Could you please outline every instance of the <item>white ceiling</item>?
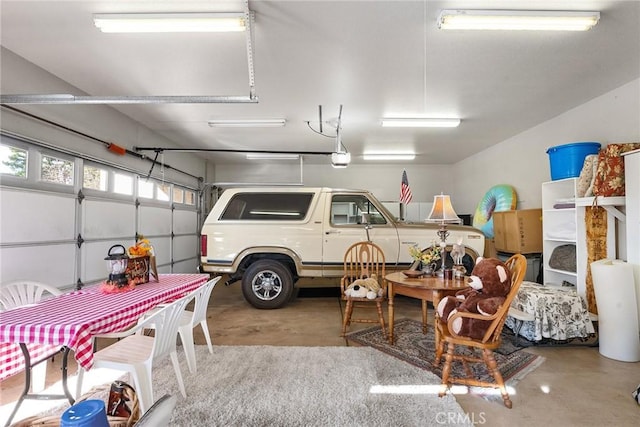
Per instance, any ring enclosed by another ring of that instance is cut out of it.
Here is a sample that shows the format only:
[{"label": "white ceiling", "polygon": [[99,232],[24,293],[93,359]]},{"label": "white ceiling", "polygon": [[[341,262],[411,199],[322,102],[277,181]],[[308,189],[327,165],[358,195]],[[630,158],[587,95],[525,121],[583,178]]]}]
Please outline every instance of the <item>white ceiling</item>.
[{"label": "white ceiling", "polygon": [[[255,13],[254,36],[255,91],[259,104],[186,104],[114,105],[118,110],[186,148],[334,152],[336,140],[315,134],[305,123],[318,127],[318,104],[323,106],[324,120],[335,118],[342,103],[342,141],[352,154],[352,163],[362,163],[363,151],[416,151],[416,163],[451,164],[523,131],[640,76],[640,1],[501,1],[423,1],[250,1],[249,6]],[[177,11],[188,12],[242,10],[243,1],[1,1],[1,45],[93,96],[201,95],[222,96],[249,96],[249,82],[244,33],[160,34],[103,34],[92,25],[92,13]],[[437,30],[436,19],[440,10],[468,8],[575,10],[600,10],[602,20],[589,32],[470,32]],[[461,117],[461,126],[451,129],[392,129],[380,127],[380,119],[387,115],[446,115]],[[286,117],[287,127],[268,129],[224,129],[208,127],[207,121],[216,118],[267,118]],[[241,161],[245,155],[216,153],[206,156],[214,161]],[[326,156],[305,156],[305,162],[326,163]],[[326,134],[334,129],[324,124]]]}]

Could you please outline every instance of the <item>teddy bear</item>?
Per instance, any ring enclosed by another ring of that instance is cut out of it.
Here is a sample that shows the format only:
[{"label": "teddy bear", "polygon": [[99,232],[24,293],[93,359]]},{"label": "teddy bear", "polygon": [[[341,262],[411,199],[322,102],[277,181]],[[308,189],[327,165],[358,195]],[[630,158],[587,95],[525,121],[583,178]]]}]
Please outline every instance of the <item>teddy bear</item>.
[{"label": "teddy bear", "polygon": [[[458,312],[470,312],[490,316],[496,313],[498,309],[504,302],[511,288],[511,272],[503,262],[497,259],[478,257],[476,264],[472,271],[471,275],[467,280],[469,287],[459,291],[453,296],[447,296],[440,301],[437,307],[437,313],[442,321],[447,322],[450,316]],[[452,325],[455,334],[476,339],[482,339],[491,322],[482,320],[457,318]]]},{"label": "teddy bear", "polygon": [[383,290],[377,280],[377,276],[374,272],[371,277],[358,279],[351,283],[345,290],[344,295],[354,298],[365,298],[373,300],[383,295]]}]

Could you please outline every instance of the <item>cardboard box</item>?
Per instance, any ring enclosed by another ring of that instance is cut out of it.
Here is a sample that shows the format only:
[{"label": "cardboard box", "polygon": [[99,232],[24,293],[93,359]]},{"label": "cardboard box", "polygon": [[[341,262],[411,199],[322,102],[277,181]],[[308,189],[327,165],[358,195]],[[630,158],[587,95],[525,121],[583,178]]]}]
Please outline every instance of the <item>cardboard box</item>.
[{"label": "cardboard box", "polygon": [[494,224],[494,237],[495,249],[500,252],[528,254],[542,252],[542,209],[528,209],[526,210],[519,210],[494,212],[492,216]]}]

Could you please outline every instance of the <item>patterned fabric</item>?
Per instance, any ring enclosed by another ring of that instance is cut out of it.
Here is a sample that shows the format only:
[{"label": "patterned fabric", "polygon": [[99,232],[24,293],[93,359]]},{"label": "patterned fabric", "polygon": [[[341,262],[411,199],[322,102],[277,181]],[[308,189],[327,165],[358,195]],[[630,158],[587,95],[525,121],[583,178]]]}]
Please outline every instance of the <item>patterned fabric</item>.
[{"label": "patterned fabric", "polygon": [[595,179],[595,175],[597,168],[598,154],[592,154],[585,157],[584,163],[577,182],[576,197],[586,197],[593,196],[593,187]]},{"label": "patterned fabric", "polygon": [[17,343],[24,343],[51,346],[58,349],[64,345],[74,351],[76,362],[85,369],[89,369],[93,363],[93,335],[121,331],[137,321],[140,316],[157,305],[177,298],[197,288],[209,279],[209,274],[166,274],[159,277],[159,282],[152,282],[136,287],[135,291],[112,294],[102,294],[97,285],[58,296],[40,303],[8,310],[2,313],[0,325],[0,362],[2,378],[15,374],[24,368],[24,358]]},{"label": "patterned fabric", "polygon": [[[581,337],[587,337],[595,332],[584,301],[575,291],[569,290],[556,289],[531,282],[524,281],[521,286],[511,306],[524,312],[533,314],[536,319],[532,322],[524,322],[519,334],[531,341],[540,341],[544,338],[559,340],[564,340]],[[504,324],[513,330],[515,326],[515,319],[509,316]]]},{"label": "patterned fabric", "polygon": [[598,313],[591,270],[591,263],[603,259],[607,257],[607,213],[605,209],[599,206],[586,207],[585,212],[586,243],[587,245],[587,268],[585,280],[587,304],[589,312],[596,314]]},{"label": "patterned fabric", "polygon": [[621,155],[622,153],[640,148],[640,143],[625,143],[623,144],[608,144],[605,148],[600,150],[598,157],[598,166],[595,178],[594,189],[594,195],[608,197],[625,195],[624,170],[624,161]]}]

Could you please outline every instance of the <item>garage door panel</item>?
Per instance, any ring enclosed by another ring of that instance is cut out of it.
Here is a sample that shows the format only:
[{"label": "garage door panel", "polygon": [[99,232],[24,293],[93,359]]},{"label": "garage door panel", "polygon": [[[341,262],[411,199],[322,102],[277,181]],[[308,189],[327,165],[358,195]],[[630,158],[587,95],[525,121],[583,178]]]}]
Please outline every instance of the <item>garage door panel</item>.
[{"label": "garage door panel", "polygon": [[83,227],[81,233],[84,239],[112,238],[117,237],[130,238],[135,235],[135,206],[132,204],[128,204],[120,202],[96,200],[86,200],[82,203]]},{"label": "garage door panel", "polygon": [[141,205],[139,208],[139,216],[138,233],[145,235],[170,235],[171,231],[171,212],[170,208],[166,208],[146,206]]},{"label": "garage door panel", "polygon": [[75,208],[76,200],[74,196],[62,194],[58,195],[35,191],[23,191],[19,192],[12,189],[3,188],[0,194],[2,201],[0,211],[0,228],[2,232],[2,243],[54,241],[69,240],[75,239]]},{"label": "garage door panel", "polygon": [[46,283],[61,288],[75,287],[74,268],[75,252],[76,248],[75,244],[57,244],[55,245],[40,245],[36,247],[6,247],[0,248],[0,256],[2,267],[2,282],[5,283],[17,280],[31,280]]},{"label": "garage door panel", "polygon": [[180,260],[190,258],[197,258],[198,254],[198,245],[199,241],[198,236],[176,236],[174,239],[174,254],[175,252],[174,260]]},{"label": "garage door panel", "polygon": [[162,265],[170,263],[172,255],[171,250],[171,241],[170,237],[155,237],[149,240],[153,247],[156,258],[156,262],[158,265]]},{"label": "garage door panel", "polygon": [[195,260],[189,260],[175,263],[173,269],[174,273],[194,273],[198,272],[198,261],[194,259]]},{"label": "garage door panel", "polygon": [[197,228],[197,212],[193,211],[179,210],[176,209],[174,212],[174,234],[199,234],[199,230]]}]

